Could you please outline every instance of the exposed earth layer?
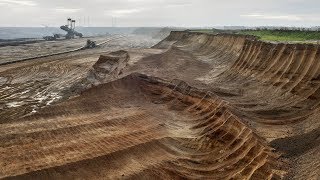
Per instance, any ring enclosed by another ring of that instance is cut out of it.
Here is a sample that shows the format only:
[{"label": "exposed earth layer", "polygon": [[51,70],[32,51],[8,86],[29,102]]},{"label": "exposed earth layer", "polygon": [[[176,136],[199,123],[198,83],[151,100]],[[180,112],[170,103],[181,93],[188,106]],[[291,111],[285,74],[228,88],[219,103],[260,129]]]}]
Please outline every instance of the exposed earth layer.
[{"label": "exposed earth layer", "polygon": [[173,31],[169,36],[151,48],[132,48],[126,44],[131,41],[128,36],[117,40],[118,48],[111,48],[115,52],[101,48],[62,56],[39,59],[0,67],[1,122],[0,127],[0,177],[12,179],[207,179],[319,179],[320,171],[320,114],[319,110],[320,100],[320,57],[319,46],[306,44],[277,44],[260,41],[253,36],[222,34],[215,35],[187,32]]}]

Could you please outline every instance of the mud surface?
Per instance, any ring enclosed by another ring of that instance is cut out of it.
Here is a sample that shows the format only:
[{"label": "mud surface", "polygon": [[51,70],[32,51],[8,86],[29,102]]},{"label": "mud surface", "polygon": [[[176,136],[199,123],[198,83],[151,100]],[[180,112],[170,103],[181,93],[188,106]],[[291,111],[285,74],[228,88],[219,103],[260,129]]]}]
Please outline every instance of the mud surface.
[{"label": "mud surface", "polygon": [[319,179],[320,170],[319,96],[320,54],[318,45],[278,44],[262,42],[250,36],[220,34],[216,35],[182,32],[173,32],[157,45],[155,40],[133,36],[115,38],[102,48],[53,57],[34,60],[0,67],[0,121],[0,177],[15,179],[117,179],[121,178],[138,179]]},{"label": "mud surface", "polygon": [[[35,112],[40,108],[69,97],[75,89],[70,88],[72,87],[80,82],[83,78],[87,77],[90,69],[94,65],[101,54],[107,54],[113,51],[125,48],[144,48],[149,47],[159,42],[150,38],[140,36],[117,36],[106,37],[100,41],[111,40],[106,44],[103,47],[90,50],[86,50],[65,55],[60,55],[17,63],[10,65],[4,65],[0,67],[0,87],[0,123],[6,123],[10,121],[15,121],[20,117]],[[23,49],[21,54],[14,58],[19,58],[23,57]],[[52,47],[53,51],[59,51]],[[28,53],[32,53],[31,49]]]}]

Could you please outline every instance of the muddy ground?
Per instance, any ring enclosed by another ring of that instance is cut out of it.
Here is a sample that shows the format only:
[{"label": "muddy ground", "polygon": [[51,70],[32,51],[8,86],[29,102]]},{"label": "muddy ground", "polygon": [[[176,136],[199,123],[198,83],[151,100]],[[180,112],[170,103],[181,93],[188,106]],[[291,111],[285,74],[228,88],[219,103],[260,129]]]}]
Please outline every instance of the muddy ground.
[{"label": "muddy ground", "polygon": [[[120,36],[98,37],[96,41],[111,40],[102,47],[66,54],[0,66],[0,177],[14,179],[202,179],[318,179],[320,173],[319,94],[320,54],[317,45],[277,44],[262,42],[251,36],[221,34],[216,35],[182,32],[173,32],[162,41],[142,36]],[[67,42],[55,42],[0,48],[2,62],[79,46],[84,40],[73,40]]]}]

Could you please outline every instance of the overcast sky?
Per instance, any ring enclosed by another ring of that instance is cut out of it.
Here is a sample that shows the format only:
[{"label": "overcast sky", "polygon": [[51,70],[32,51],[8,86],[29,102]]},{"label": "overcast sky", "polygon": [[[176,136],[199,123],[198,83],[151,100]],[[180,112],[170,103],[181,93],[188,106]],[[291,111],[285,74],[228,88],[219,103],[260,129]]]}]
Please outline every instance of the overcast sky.
[{"label": "overcast sky", "polygon": [[82,25],[88,26],[88,17],[90,26],[112,26],[112,16],[116,21],[116,26],[172,26],[195,27],[204,27],[230,25],[259,26],[269,25],[284,26],[315,26],[320,25],[320,0],[0,0],[0,26],[59,26],[65,23],[67,17],[71,17],[75,19]]}]

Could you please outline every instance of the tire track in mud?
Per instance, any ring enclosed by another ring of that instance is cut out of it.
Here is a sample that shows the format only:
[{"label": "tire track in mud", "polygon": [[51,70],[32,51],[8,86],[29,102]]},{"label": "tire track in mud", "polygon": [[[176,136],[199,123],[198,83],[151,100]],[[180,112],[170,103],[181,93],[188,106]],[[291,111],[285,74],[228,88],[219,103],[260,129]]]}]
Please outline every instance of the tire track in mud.
[{"label": "tire track in mud", "polygon": [[[86,60],[86,54],[85,56],[75,57],[64,59],[51,60],[28,65],[0,72],[0,77],[4,77],[8,80],[0,86],[0,106],[1,110],[0,115],[0,123],[3,123],[15,120],[27,114],[36,112],[40,108],[46,106],[65,97],[62,92],[72,86],[72,85],[86,76],[88,71],[92,67],[89,65],[73,64],[71,59],[79,58],[76,60],[82,59]],[[99,46],[104,45],[111,41],[118,41],[124,38],[124,36],[114,36],[98,44]]]},{"label": "tire track in mud", "polygon": [[[59,52],[49,54],[41,55],[38,56],[25,58],[11,61],[3,62],[0,63],[0,67],[2,65],[14,64],[15,63],[31,60],[42,58],[44,58],[58,55],[62,55],[66,54],[83,50],[87,49],[86,45],[84,45],[84,46],[70,50]],[[103,46],[109,42],[118,39],[116,38],[111,38],[111,39],[101,42],[96,45],[98,47]],[[121,38],[121,36],[120,36],[117,38]]]}]

